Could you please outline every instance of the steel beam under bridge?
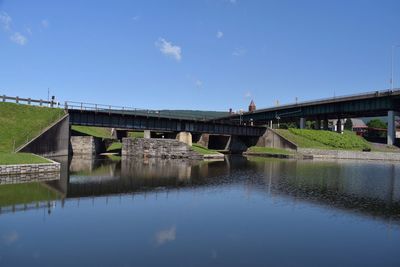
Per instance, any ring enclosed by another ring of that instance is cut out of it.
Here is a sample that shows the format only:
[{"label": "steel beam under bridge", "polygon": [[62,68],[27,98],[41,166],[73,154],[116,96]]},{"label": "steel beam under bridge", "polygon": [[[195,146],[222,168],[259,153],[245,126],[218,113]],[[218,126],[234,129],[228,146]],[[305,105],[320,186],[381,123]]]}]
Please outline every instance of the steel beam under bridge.
[{"label": "steel beam under bridge", "polygon": [[110,112],[106,110],[82,110],[68,109],[70,123],[71,125],[94,126],[98,127],[117,128],[133,130],[147,130],[163,132],[179,132],[183,131],[195,133],[203,133],[227,135],[250,136],[262,136],[267,128],[254,126],[246,126],[212,121],[190,120],[152,116],[133,114],[126,113],[128,112],[121,113],[114,111]]}]

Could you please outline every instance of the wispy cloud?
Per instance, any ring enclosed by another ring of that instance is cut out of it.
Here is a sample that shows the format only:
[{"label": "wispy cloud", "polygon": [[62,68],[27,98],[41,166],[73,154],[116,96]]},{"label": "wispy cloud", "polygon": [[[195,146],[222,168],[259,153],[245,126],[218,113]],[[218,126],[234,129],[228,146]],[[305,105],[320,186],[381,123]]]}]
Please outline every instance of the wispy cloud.
[{"label": "wispy cloud", "polygon": [[0,15],[0,22],[1,26],[4,30],[9,31],[11,28],[12,18],[5,12],[1,12]]},{"label": "wispy cloud", "polygon": [[218,31],[216,34],[216,36],[219,40],[220,39],[223,37],[224,33],[222,31]]},{"label": "wispy cloud", "polygon": [[244,56],[242,55],[246,54],[247,51],[245,49],[241,48],[237,48],[233,51],[232,55],[235,56]]},{"label": "wispy cloud", "polygon": [[174,241],[176,238],[176,226],[174,225],[169,228],[165,229],[164,229],[160,231],[155,234],[155,239],[158,246],[162,245],[168,242]]},{"label": "wispy cloud", "polygon": [[41,22],[41,26],[44,28],[48,28],[49,26],[49,21],[47,19],[43,19]]},{"label": "wispy cloud", "polygon": [[247,91],[244,96],[246,98],[251,98],[252,97],[252,93],[249,91]]},{"label": "wispy cloud", "polygon": [[32,35],[32,31],[30,27],[26,27],[26,29],[25,29],[28,34],[31,35]]},{"label": "wispy cloud", "polygon": [[25,36],[18,32],[16,32],[10,36],[10,40],[17,44],[22,46],[26,44],[27,42],[27,38]]},{"label": "wispy cloud", "polygon": [[132,19],[134,21],[138,21],[140,18],[140,16],[136,15],[137,16],[133,16]]},{"label": "wispy cloud", "polygon": [[200,80],[196,80],[195,83],[196,87],[201,88],[203,86],[203,82]]},{"label": "wispy cloud", "polygon": [[178,61],[180,61],[182,57],[181,47],[173,44],[171,42],[167,41],[163,38],[159,38],[159,39],[156,43],[157,46],[164,55],[170,56],[174,58]]}]

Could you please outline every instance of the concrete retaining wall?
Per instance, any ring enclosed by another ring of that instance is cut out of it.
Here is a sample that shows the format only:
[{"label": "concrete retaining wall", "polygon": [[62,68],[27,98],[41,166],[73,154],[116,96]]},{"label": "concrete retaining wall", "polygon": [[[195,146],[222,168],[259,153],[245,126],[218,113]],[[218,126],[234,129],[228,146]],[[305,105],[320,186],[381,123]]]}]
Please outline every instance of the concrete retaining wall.
[{"label": "concrete retaining wall", "polygon": [[83,154],[94,155],[99,154],[105,151],[104,143],[103,142],[101,138],[97,138],[92,136],[71,136],[71,142],[72,154],[77,155]]},{"label": "concrete retaining wall", "polygon": [[380,152],[367,152],[355,151],[333,150],[310,149],[306,148],[298,148],[297,152],[306,155],[311,155],[315,158],[330,159],[348,159],[371,160],[375,160],[396,161],[400,161],[400,153]]},{"label": "concrete retaining wall", "polygon": [[133,139],[129,138],[123,138],[122,143],[122,156],[131,156],[155,158],[180,158],[199,159],[203,159],[203,155],[199,154],[191,149],[187,144],[171,139],[157,139],[137,138]]},{"label": "concrete retaining wall", "polygon": [[32,153],[46,157],[50,156],[67,156],[69,148],[69,127],[69,117],[70,116],[66,115],[54,124],[41,134],[22,147],[16,152],[25,152]]},{"label": "concrete retaining wall", "polygon": [[297,150],[297,146],[293,143],[292,143],[285,138],[280,135],[275,131],[271,129],[267,129],[264,135],[260,137],[256,145],[258,146],[265,147],[277,148],[289,150]]},{"label": "concrete retaining wall", "polygon": [[50,162],[52,163],[33,164],[29,164],[7,165],[0,165],[0,175],[4,175],[23,174],[29,174],[50,173],[59,173],[61,168],[60,163],[54,162]]}]

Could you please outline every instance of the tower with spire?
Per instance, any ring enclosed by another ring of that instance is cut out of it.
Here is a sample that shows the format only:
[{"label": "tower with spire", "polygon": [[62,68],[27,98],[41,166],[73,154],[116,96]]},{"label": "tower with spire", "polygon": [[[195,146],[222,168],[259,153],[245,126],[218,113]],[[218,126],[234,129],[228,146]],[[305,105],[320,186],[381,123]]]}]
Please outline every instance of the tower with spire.
[{"label": "tower with spire", "polygon": [[250,112],[254,112],[256,110],[256,106],[253,100],[251,100],[251,102],[248,108],[249,113]]}]

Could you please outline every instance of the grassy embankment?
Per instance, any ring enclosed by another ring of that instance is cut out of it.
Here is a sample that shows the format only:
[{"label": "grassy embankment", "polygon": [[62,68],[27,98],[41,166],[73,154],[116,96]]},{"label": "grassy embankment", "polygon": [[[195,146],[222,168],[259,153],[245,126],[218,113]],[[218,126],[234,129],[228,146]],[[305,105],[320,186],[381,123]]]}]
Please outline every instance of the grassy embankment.
[{"label": "grassy embankment", "polygon": [[338,150],[357,150],[359,151],[372,149],[370,143],[363,138],[350,131],[345,131],[341,134],[335,132],[329,131],[318,130],[300,129],[294,129],[287,129],[289,130],[278,129],[277,132],[290,141],[294,143],[299,147],[306,148],[331,149]]},{"label": "grassy embankment", "polygon": [[[331,149],[332,150],[353,150],[357,151],[368,150],[375,150],[368,141],[350,131],[346,131],[342,134],[330,131],[290,128],[292,129],[277,129],[276,131],[285,138],[287,139],[301,148]],[[281,149],[268,148],[262,147],[252,147],[247,151],[255,153],[280,154],[289,155],[294,153],[292,152]]]},{"label": "grassy embankment", "polygon": [[61,109],[23,105],[11,103],[0,103],[0,165],[39,163],[48,163],[49,161],[30,153],[13,153],[14,150],[39,134],[42,130],[61,117],[65,112]]},{"label": "grassy embankment", "polygon": [[201,145],[195,143],[193,144],[192,145],[192,149],[196,152],[203,155],[220,154],[219,152],[215,150],[209,149]]}]

